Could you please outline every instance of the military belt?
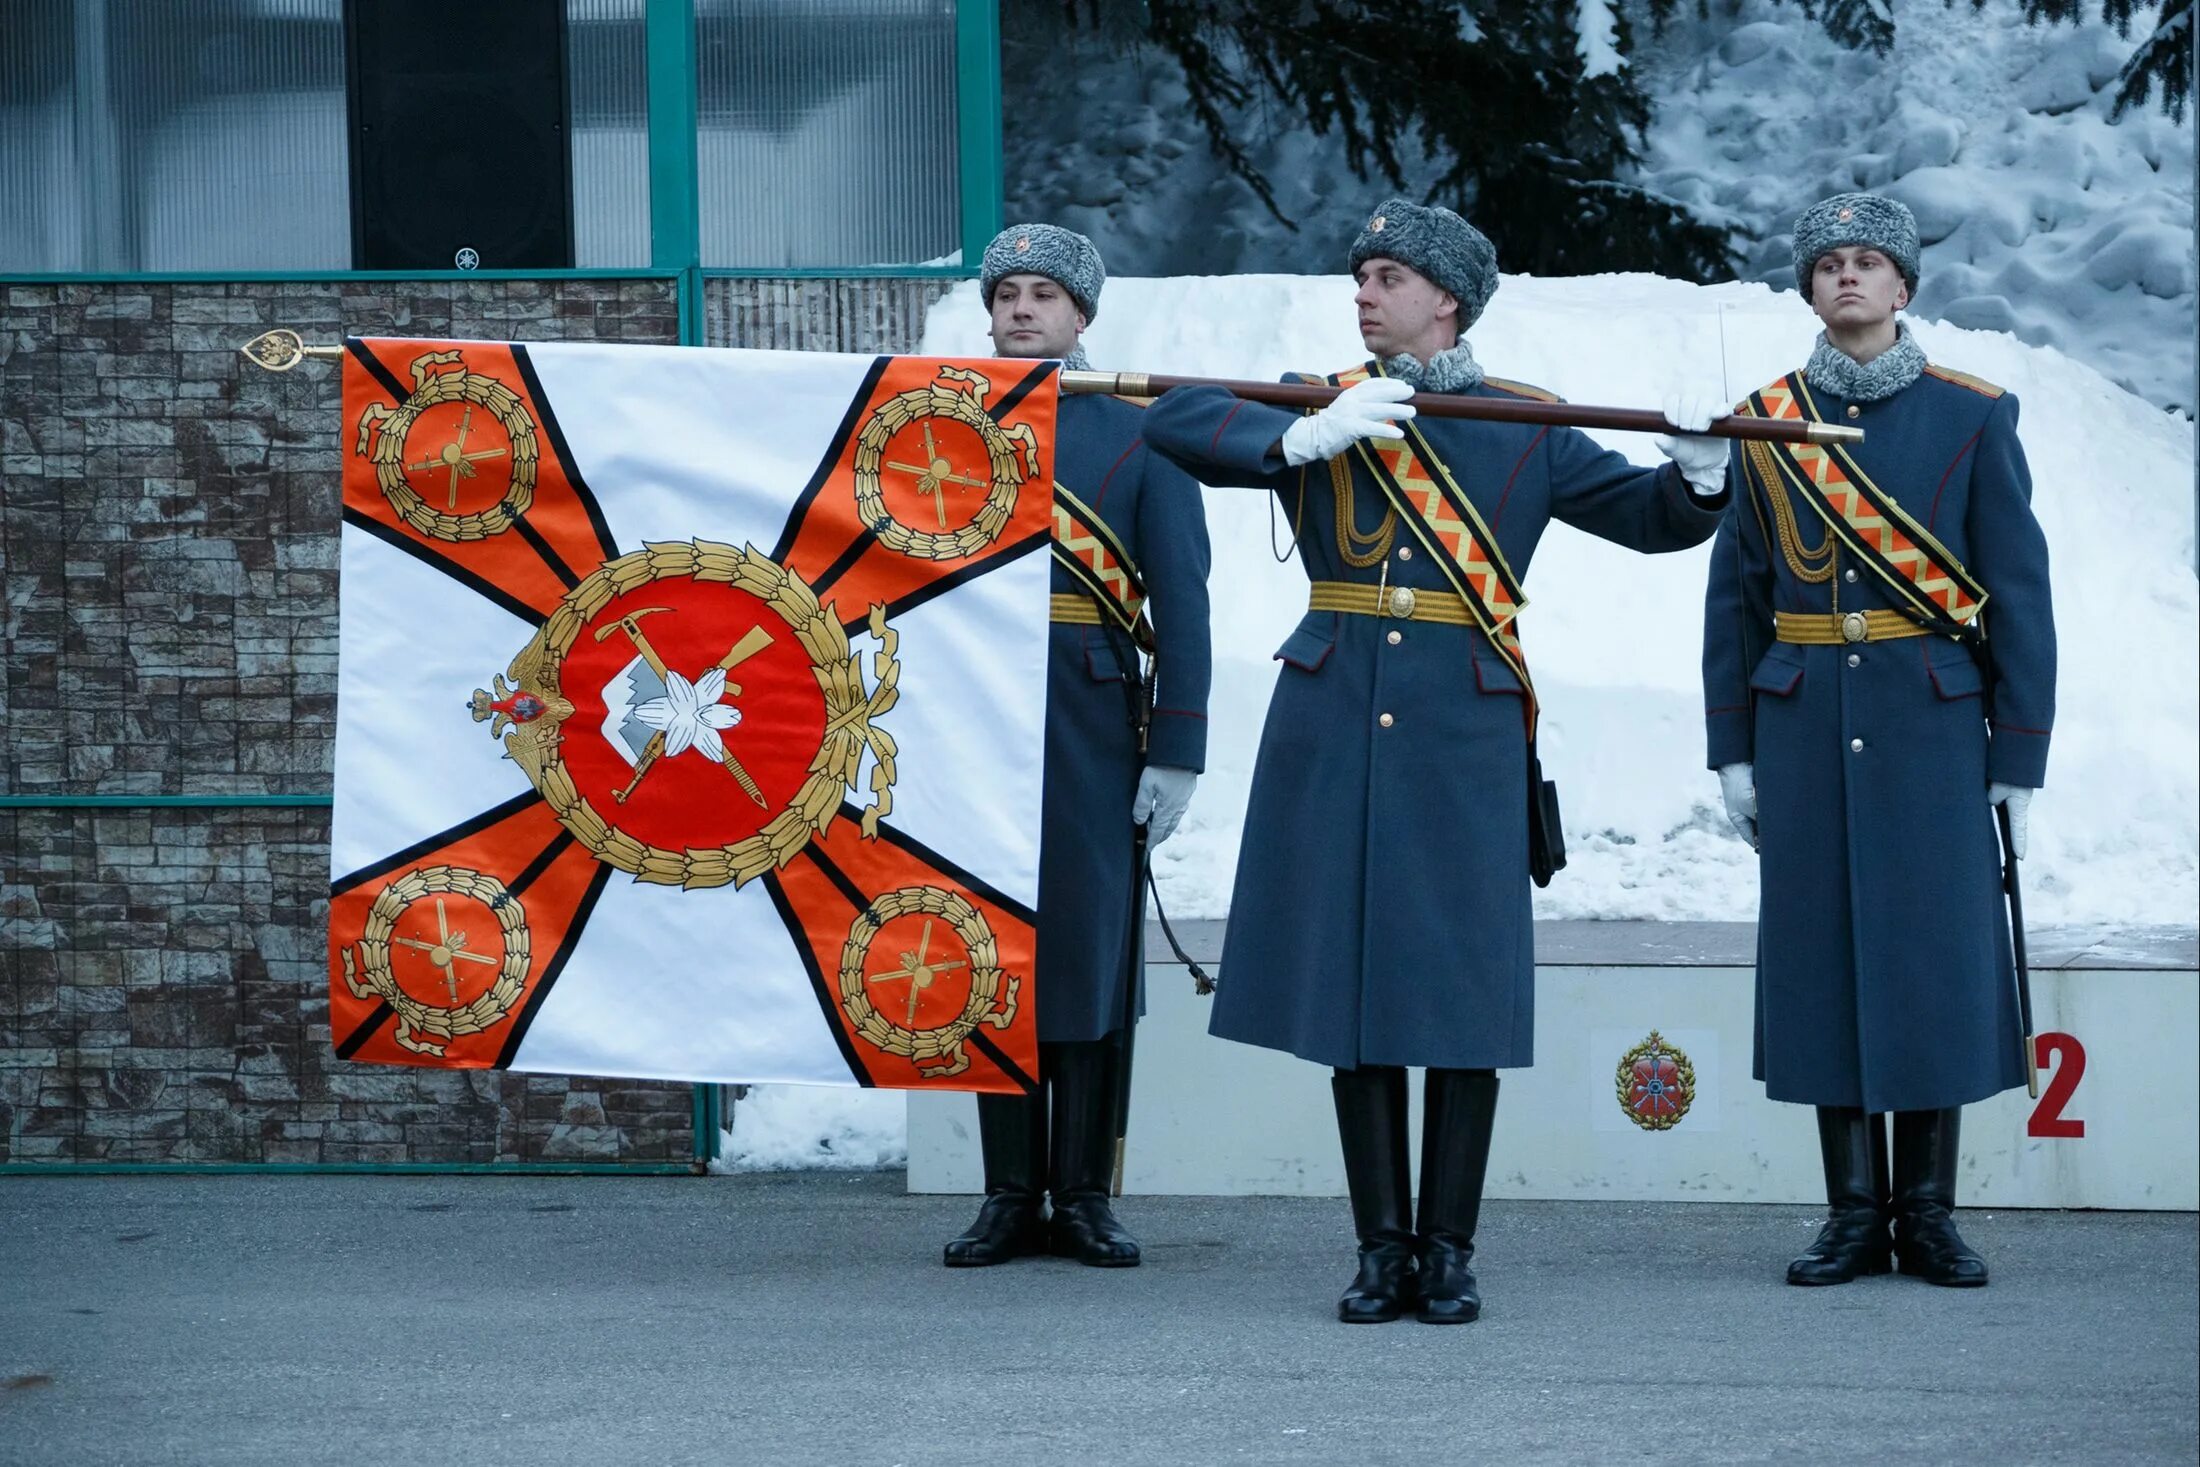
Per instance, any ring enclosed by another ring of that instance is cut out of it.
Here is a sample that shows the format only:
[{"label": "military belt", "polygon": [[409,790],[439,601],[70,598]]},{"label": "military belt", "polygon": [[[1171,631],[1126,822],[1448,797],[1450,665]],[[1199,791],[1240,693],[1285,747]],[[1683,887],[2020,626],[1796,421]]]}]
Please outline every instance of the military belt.
[{"label": "military belt", "polygon": [[1453,591],[1370,585],[1364,583],[1315,581],[1310,585],[1309,610],[1344,613],[1459,626],[1471,626],[1475,623],[1465,600]]},{"label": "military belt", "polygon": [[1104,625],[1108,621],[1100,604],[1090,595],[1074,593],[1051,593],[1049,621],[1057,624]]},{"label": "military belt", "polygon": [[1886,609],[1827,613],[1805,613],[1775,612],[1775,636],[1779,642],[1804,645],[1837,645],[1851,643],[1885,641],[1927,635],[1929,630],[1897,611]]}]

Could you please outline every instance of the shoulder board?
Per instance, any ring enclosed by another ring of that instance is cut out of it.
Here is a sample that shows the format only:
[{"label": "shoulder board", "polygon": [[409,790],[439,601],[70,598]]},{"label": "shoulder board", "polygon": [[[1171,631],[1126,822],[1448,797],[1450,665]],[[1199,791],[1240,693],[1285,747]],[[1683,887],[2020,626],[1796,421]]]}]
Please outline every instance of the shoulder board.
[{"label": "shoulder board", "polygon": [[1513,395],[1549,403],[1558,403],[1563,399],[1557,394],[1533,385],[1485,375],[1483,379],[1484,385]]},{"label": "shoulder board", "polygon": [[1977,377],[1929,363],[1924,369],[1926,374],[1972,390],[1990,398],[1997,398],[2004,394],[2005,389]]}]

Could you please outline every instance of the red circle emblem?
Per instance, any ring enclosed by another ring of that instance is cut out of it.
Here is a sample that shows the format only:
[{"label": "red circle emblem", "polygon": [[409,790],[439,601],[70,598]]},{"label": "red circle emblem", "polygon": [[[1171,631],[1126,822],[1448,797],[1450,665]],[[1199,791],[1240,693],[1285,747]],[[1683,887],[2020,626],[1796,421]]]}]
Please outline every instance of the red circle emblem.
[{"label": "red circle emblem", "polygon": [[650,845],[673,850],[729,844],[756,833],[800,791],[826,726],[825,704],[809,654],[762,598],[728,583],[667,576],[615,597],[585,624],[561,666],[561,685],[574,710],[564,727],[563,755],[578,790],[629,834]]}]

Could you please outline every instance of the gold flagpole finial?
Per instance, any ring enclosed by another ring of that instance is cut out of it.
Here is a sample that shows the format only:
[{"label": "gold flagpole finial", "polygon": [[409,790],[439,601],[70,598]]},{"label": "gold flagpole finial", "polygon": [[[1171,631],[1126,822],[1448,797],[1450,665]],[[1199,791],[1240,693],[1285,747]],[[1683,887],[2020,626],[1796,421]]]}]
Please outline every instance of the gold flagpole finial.
[{"label": "gold flagpole finial", "polygon": [[343,349],[340,345],[310,345],[305,343],[299,333],[288,328],[276,328],[254,338],[239,350],[247,360],[270,372],[288,372],[307,359],[315,357],[335,358],[341,356]]}]

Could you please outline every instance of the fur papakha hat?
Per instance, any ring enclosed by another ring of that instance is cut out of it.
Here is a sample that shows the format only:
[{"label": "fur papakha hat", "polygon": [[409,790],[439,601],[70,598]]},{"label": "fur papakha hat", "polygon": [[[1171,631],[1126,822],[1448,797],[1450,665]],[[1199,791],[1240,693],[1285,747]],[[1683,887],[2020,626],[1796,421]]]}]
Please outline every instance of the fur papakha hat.
[{"label": "fur papakha hat", "polygon": [[1798,290],[1807,303],[1812,298],[1811,277],[1819,258],[1841,247],[1860,246],[1878,250],[1896,265],[1913,296],[1918,289],[1920,244],[1916,220],[1911,210],[1901,202],[1871,193],[1854,192],[1835,195],[1805,210],[1796,220],[1793,235],[1793,261]]},{"label": "fur papakha hat", "polygon": [[1351,246],[1347,269],[1354,273],[1370,258],[1388,258],[1409,266],[1455,297],[1460,303],[1459,329],[1462,333],[1474,324],[1499,285],[1495,248],[1489,239],[1455,212],[1439,206],[1423,206],[1395,196],[1379,205]]},{"label": "fur papakha hat", "polygon": [[1028,273],[1044,276],[1057,282],[1068,292],[1089,325],[1096,317],[1098,300],[1105,282],[1105,271],[1097,248],[1088,237],[1063,227],[1041,223],[1025,223],[1006,228],[987,245],[981,262],[981,294],[989,311],[997,283],[1011,275]]}]

